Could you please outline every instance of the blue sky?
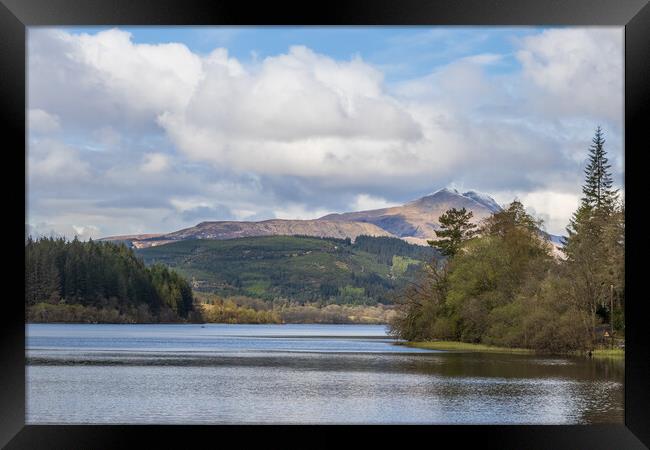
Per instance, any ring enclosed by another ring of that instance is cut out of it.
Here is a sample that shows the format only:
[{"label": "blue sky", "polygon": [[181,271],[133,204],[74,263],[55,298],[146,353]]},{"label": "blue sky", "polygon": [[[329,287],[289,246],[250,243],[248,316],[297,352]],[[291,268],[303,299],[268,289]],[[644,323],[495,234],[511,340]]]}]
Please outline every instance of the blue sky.
[{"label": "blue sky", "polygon": [[[191,51],[205,55],[217,47],[226,47],[231,55],[241,61],[249,62],[285,52],[293,45],[303,45],[315,51],[340,60],[346,60],[358,55],[366,61],[385,69],[386,81],[394,82],[428,74],[436,67],[450,62],[461,57],[474,55],[477,51],[505,55],[503,62],[488,69],[493,72],[506,72],[516,70],[519,65],[513,54],[515,48],[513,43],[522,37],[539,33],[545,28],[535,27],[424,27],[420,26],[400,27],[336,27],[291,27],[285,26],[251,27],[214,27],[210,26],[166,27],[136,26],[119,28],[132,34],[133,43],[150,44],[177,42],[185,44]],[[73,34],[95,34],[108,27],[62,27]]]},{"label": "blue sky", "polygon": [[441,27],[31,27],[28,33],[28,225],[31,232],[96,238],[108,235],[173,231],[206,220],[259,220],[273,218],[315,218],[329,213],[374,208],[407,202],[446,186],[484,191],[503,204],[517,197],[555,233],[560,235],[579,201],[582,172],[594,127],[603,126],[616,181],[623,180],[623,28]]}]

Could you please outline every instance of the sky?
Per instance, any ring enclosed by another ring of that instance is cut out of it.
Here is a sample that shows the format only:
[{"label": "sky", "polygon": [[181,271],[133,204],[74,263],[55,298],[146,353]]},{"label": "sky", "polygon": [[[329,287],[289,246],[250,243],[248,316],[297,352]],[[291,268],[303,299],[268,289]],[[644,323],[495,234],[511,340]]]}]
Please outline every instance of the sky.
[{"label": "sky", "polygon": [[555,234],[562,234],[579,202],[588,150],[596,126],[602,126],[615,183],[623,192],[623,28],[440,27],[102,27],[28,28],[27,52],[27,233],[96,239],[110,235],[170,232],[209,220],[312,219],[330,213],[378,208],[405,203],[446,187],[487,193],[504,205],[517,198]]}]

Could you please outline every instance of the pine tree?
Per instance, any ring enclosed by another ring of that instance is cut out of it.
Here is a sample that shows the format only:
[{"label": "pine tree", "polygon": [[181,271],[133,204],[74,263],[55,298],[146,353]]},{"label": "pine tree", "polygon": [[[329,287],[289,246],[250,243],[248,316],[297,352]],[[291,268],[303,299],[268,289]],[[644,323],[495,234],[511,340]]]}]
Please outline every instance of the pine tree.
[{"label": "pine tree", "polygon": [[65,239],[42,238],[36,241],[28,237],[25,244],[25,302],[28,309],[42,302],[64,307],[62,303],[101,308],[128,314],[135,312],[138,320],[151,320],[151,314],[158,316],[164,306],[169,313],[177,312],[184,319],[193,309],[193,295],[189,283],[175,272],[162,265],[155,265],[150,269],[128,248],[109,243],[81,242],[76,239],[68,243]]},{"label": "pine tree", "polygon": [[596,212],[600,211],[611,212],[618,196],[618,190],[612,189],[613,183],[612,177],[610,172],[611,166],[608,161],[604,147],[605,141],[603,137],[602,129],[598,125],[589,150],[589,160],[584,172],[586,177],[584,186],[582,190],[584,195],[582,199],[582,204],[591,208]]},{"label": "pine tree", "polygon": [[441,230],[435,230],[436,236],[442,239],[428,241],[429,245],[440,250],[443,255],[452,257],[458,252],[463,242],[472,237],[475,232],[476,225],[470,222],[471,218],[473,217],[473,213],[464,208],[460,209],[453,208],[448,210],[439,217],[439,221],[441,225]]},{"label": "pine tree", "polygon": [[605,142],[601,128],[597,127],[589,152],[589,160],[584,172],[585,180],[582,190],[584,195],[578,209],[573,215],[567,228],[568,238],[565,239],[563,250],[567,257],[567,267],[572,277],[575,300],[589,311],[592,318],[592,330],[596,323],[596,311],[607,303],[612,291],[623,292],[624,217],[622,204],[619,200],[617,189],[613,189],[613,182],[608,161],[604,147]]},{"label": "pine tree", "polygon": [[613,189],[613,180],[610,172],[611,166],[608,161],[604,147],[605,142],[602,130],[598,125],[589,150],[589,159],[585,171],[585,181],[582,189],[583,195],[579,208],[573,215],[567,228],[568,238],[564,240],[565,253],[569,256],[572,250],[569,243],[576,234],[590,235],[594,237],[600,235],[607,217],[614,213],[618,203],[618,189]]}]

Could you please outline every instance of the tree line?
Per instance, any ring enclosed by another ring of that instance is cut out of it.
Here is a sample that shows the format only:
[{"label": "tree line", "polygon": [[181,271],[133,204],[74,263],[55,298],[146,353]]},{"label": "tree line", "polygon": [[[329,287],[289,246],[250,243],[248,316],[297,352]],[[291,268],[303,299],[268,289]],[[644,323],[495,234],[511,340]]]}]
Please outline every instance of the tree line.
[{"label": "tree line", "polygon": [[373,254],[377,255],[380,262],[387,265],[393,265],[393,256],[400,256],[412,258],[418,260],[427,260],[438,254],[437,250],[430,247],[414,245],[397,238],[383,236],[373,237],[375,236],[359,235],[354,242],[354,248]]},{"label": "tree line", "polygon": [[71,242],[63,238],[42,237],[34,240],[30,235],[25,242],[25,299],[28,321],[152,322],[186,320],[192,312],[194,303],[192,291],[188,282],[175,272],[160,264],[147,267],[126,245],[95,241],[81,242],[75,237]]},{"label": "tree line", "polygon": [[472,213],[465,210],[448,210],[440,219],[441,229],[429,244],[438,249],[447,259],[434,259],[423,267],[416,279],[397,295],[398,312],[390,324],[391,333],[400,338],[413,341],[448,340],[558,352],[592,349],[603,343],[604,328],[611,337],[623,335],[624,287],[624,204],[613,182],[604,146],[605,140],[599,126],[590,146],[580,206],[571,218],[562,247],[562,255],[558,257],[542,231],[542,221],[527,213],[523,204],[516,199],[503,210],[495,213],[478,225],[471,224]]},{"label": "tree line", "polygon": [[314,303],[303,303],[293,302],[286,299],[277,299],[270,302],[244,296],[224,297],[211,293],[203,293],[197,292],[196,294],[203,321],[210,323],[249,323],[253,324],[272,323],[306,323],[351,324],[355,323],[368,324],[386,324],[394,312],[392,307],[379,304],[371,306],[367,305],[346,305]]}]

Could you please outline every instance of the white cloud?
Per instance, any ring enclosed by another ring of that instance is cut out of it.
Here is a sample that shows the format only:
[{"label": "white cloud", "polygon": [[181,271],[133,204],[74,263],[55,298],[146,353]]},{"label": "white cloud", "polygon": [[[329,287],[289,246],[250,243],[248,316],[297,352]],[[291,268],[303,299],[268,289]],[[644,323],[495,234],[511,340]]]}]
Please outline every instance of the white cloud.
[{"label": "white cloud", "polygon": [[391,94],[382,83],[382,77],[374,68],[358,59],[340,62],[301,47],[293,47],[287,54],[265,59],[258,72],[250,72],[219,68],[229,61],[224,53],[213,61],[214,69],[207,72],[185,111],[160,114],[159,122],[176,146],[190,158],[237,170],[274,175],[290,175],[334,180],[343,185],[372,185],[390,177],[421,184],[437,177],[444,177],[464,166],[477,164],[485,158],[483,154],[495,150],[488,160],[518,158],[523,148],[540,146],[535,137],[529,137],[511,127],[477,132],[471,115],[472,109],[499,100],[499,86],[485,76],[482,67],[501,59],[498,55],[482,54],[464,58]]},{"label": "white cloud", "polygon": [[71,56],[94,73],[99,81],[107,90],[121,96],[121,100],[131,108],[138,110],[157,112],[161,110],[181,108],[185,105],[199,79],[201,71],[201,59],[182,44],[172,43],[152,45],[148,44],[132,44],[130,33],[115,29],[92,35],[81,35],[75,39],[77,45],[73,47],[76,51]]},{"label": "white cloud", "polygon": [[305,220],[314,219],[336,212],[329,210],[316,208],[316,210],[308,205],[294,203],[283,206],[273,211],[276,219],[296,219]]},{"label": "white cloud", "polygon": [[30,178],[30,182],[38,182],[44,179],[54,180],[57,182],[65,181],[69,183],[79,183],[90,176],[90,166],[87,162],[83,160],[81,154],[75,149],[67,146],[59,142],[50,140],[46,140],[31,145],[32,150],[29,154],[28,165],[28,171]]},{"label": "white cloud", "polygon": [[143,161],[140,167],[140,170],[146,173],[157,173],[165,171],[169,167],[170,163],[169,158],[167,155],[160,153],[148,153],[143,156]]},{"label": "white cloud", "polygon": [[80,225],[71,225],[74,230],[77,236],[81,239],[87,235],[90,237],[95,236],[96,238],[99,231],[98,227],[97,227],[90,225],[82,226],[84,225],[78,226]]},{"label": "white cloud", "polygon": [[40,222],[33,225],[31,224],[27,224],[26,229],[26,233],[36,239],[40,237],[52,237],[56,238],[63,237],[71,240],[75,235],[80,240],[87,240],[90,238],[96,239],[101,236],[99,227],[91,225],[72,225],[65,223]]},{"label": "white cloud", "polygon": [[536,217],[543,220],[545,229],[549,232],[560,235],[565,235],[569,219],[577,209],[580,203],[581,194],[572,192],[559,192],[547,190],[542,190],[523,193],[510,191],[494,193],[494,197],[501,205],[507,205],[516,198],[522,202],[528,211]]},{"label": "white cloud", "polygon": [[41,109],[28,109],[28,122],[27,127],[29,132],[46,134],[55,132],[60,130],[60,123],[58,115],[51,114]]},{"label": "white cloud", "polygon": [[614,28],[578,28],[545,30],[541,33],[523,38],[517,56],[523,67],[523,77],[531,81],[541,91],[536,99],[537,106],[556,114],[586,115],[590,117],[603,117],[616,122],[621,120],[623,101],[623,27]]},{"label": "white cloud", "polygon": [[170,199],[170,202],[175,209],[180,212],[189,211],[196,208],[205,207],[209,208],[214,206],[213,204],[205,199],[193,197],[186,197],[184,198],[174,197]]},{"label": "white cloud", "polygon": [[382,198],[373,196],[366,194],[360,194],[355,197],[354,201],[351,206],[352,211],[359,211],[377,209],[385,208],[395,206],[395,203],[390,202]]},{"label": "white cloud", "polygon": [[100,32],[94,35],[73,35],[60,29],[29,29],[28,85],[30,106],[43,109],[73,119],[68,122],[72,125],[89,122],[100,124],[107,121],[153,121],[158,113],[166,110],[182,108],[189,99],[201,75],[202,59],[182,44],[173,43],[152,45],[132,43],[130,33],[115,29]]},{"label": "white cloud", "polygon": [[263,173],[323,176],[350,172],[349,165],[356,165],[354,172],[376,169],[378,160],[384,163],[396,146],[408,142],[415,142],[421,138],[421,129],[404,107],[383,91],[381,73],[359,59],[341,62],[315,53],[304,47],[292,47],[287,54],[266,58],[257,71],[247,72],[232,63],[223,52],[211,56],[205,75],[185,110],[160,114],[159,121],[177,147],[191,158],[206,161],[240,170],[251,170]]},{"label": "white cloud", "polygon": [[257,213],[255,210],[239,209],[235,209],[231,211],[235,217],[236,220],[244,220],[248,219],[252,217]]},{"label": "white cloud", "polygon": [[497,63],[503,60],[503,55],[492,53],[484,53],[480,54],[472,55],[465,57],[459,59],[460,62],[464,62],[481,65],[489,65]]}]

